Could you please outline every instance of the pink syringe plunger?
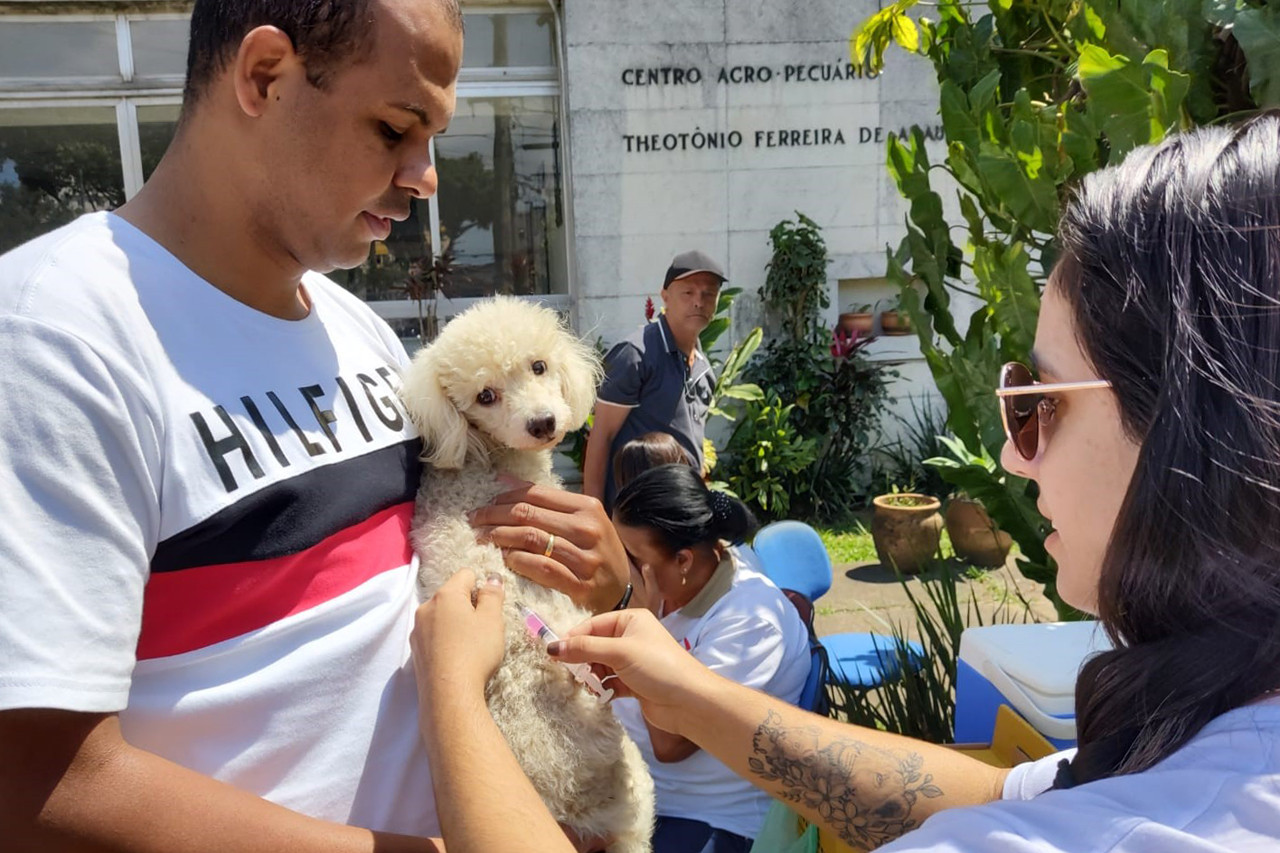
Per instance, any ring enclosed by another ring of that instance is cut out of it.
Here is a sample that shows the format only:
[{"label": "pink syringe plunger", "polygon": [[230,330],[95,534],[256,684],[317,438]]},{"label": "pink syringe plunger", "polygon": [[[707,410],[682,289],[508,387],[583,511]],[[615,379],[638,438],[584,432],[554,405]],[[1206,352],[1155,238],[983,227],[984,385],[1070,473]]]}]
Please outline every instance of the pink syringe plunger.
[{"label": "pink syringe plunger", "polygon": [[[595,696],[600,704],[608,703],[613,696],[614,690],[605,687],[588,664],[559,662],[571,672],[576,681],[582,684]],[[544,647],[559,638],[538,614],[526,606],[521,606],[521,613],[526,629],[532,637],[542,643]]]}]

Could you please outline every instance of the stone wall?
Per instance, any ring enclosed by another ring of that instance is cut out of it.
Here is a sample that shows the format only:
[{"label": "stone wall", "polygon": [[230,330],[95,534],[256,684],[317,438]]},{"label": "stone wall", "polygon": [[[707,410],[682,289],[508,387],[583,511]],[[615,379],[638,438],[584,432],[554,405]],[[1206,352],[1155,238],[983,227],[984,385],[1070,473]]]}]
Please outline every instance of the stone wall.
[{"label": "stone wall", "polygon": [[[755,292],[763,282],[770,253],[768,230],[799,210],[821,225],[829,250],[830,322],[848,302],[872,302],[893,292],[883,281],[886,245],[899,244],[906,207],[885,170],[885,138],[918,124],[940,140],[936,83],[927,62],[895,52],[879,78],[860,78],[849,65],[848,38],[857,24],[879,7],[875,0],[669,0],[660,4],[611,0],[568,0],[562,10],[566,47],[566,88],[576,241],[576,307],[579,330],[613,341],[643,321],[643,300],[658,293],[667,262],[678,251],[699,247],[723,262],[732,284],[745,288],[735,320],[736,335],[760,320]],[[910,412],[906,397],[933,393],[914,338],[884,338],[871,345],[871,356],[896,363],[901,377],[893,388],[903,414]]]}]

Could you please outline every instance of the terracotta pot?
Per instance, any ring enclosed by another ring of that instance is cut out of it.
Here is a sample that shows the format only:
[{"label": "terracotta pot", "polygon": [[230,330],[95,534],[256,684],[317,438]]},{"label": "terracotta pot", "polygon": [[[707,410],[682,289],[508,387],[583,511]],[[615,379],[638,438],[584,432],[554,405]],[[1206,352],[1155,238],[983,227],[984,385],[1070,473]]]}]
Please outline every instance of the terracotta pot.
[{"label": "terracotta pot", "polygon": [[860,338],[872,334],[874,327],[874,316],[870,313],[847,313],[840,313],[838,324],[840,328],[850,333],[857,333]]},{"label": "terracotta pot", "polygon": [[954,498],[949,501],[945,516],[945,525],[953,548],[957,557],[966,562],[980,567],[998,567],[1005,563],[1012,544],[1011,536],[997,528],[981,503],[966,498]]},{"label": "terracotta pot", "polygon": [[[926,495],[901,493],[876,497],[873,501],[872,535],[878,557],[883,565],[894,566],[905,575],[920,572],[937,553],[944,522],[939,512],[941,504],[937,499]],[[891,501],[905,499],[917,499],[919,504],[911,506],[894,505]]]},{"label": "terracotta pot", "polygon": [[881,327],[884,335],[906,335],[912,333],[912,328],[909,315],[903,314],[896,310],[881,312]]}]

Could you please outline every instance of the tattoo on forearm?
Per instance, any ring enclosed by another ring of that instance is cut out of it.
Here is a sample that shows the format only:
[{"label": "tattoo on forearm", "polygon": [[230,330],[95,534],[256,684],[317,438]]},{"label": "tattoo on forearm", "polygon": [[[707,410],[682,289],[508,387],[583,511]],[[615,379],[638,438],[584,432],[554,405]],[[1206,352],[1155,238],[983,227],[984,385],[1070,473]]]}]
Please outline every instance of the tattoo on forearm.
[{"label": "tattoo on forearm", "polygon": [[818,727],[783,728],[781,717],[772,710],[753,736],[753,755],[747,760],[752,771],[764,780],[781,783],[780,797],[818,812],[846,843],[859,847],[871,849],[896,838],[919,824],[910,814],[919,797],[935,798],[944,792],[932,782],[932,774],[922,774],[923,758],[916,752],[883,750],[855,740],[822,738]]}]

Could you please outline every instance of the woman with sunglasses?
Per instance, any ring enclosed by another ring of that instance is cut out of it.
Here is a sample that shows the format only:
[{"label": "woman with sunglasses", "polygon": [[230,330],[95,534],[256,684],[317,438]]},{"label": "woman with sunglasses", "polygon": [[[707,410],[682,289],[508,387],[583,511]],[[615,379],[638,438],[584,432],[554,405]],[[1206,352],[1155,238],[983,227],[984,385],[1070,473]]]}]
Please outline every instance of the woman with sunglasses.
[{"label": "woman with sunglasses", "polygon": [[[1280,850],[1280,500],[1280,117],[1268,113],[1236,128],[1201,129],[1131,153],[1122,164],[1089,176],[1064,211],[1059,233],[1060,257],[1044,293],[1031,368],[1007,365],[997,392],[1009,437],[1001,461],[1008,471],[1038,482],[1040,508],[1056,529],[1045,544],[1058,563],[1058,591],[1068,603],[1097,615],[1115,647],[1088,660],[1078,677],[1076,702],[1079,749],[1007,770],[990,768],[940,747],[815,717],[712,676],[672,642],[649,614],[630,611],[596,616],[549,649],[559,660],[597,664],[622,694],[636,695],[650,724],[690,739],[761,787],[855,845],[897,851],[1120,852]],[[424,608],[422,636],[468,633],[492,638],[487,656],[464,662],[418,655],[419,677],[453,682],[468,672],[467,690],[425,692],[428,749],[440,761],[456,750],[443,740],[483,712],[482,687],[501,647],[493,603],[501,592],[487,588],[475,608],[462,581]],[[445,819],[450,850],[483,849],[480,820],[460,811]],[[449,792],[483,799],[464,775]],[[525,849],[557,849],[554,831]],[[454,796],[439,804],[442,816],[463,801]]]}]

